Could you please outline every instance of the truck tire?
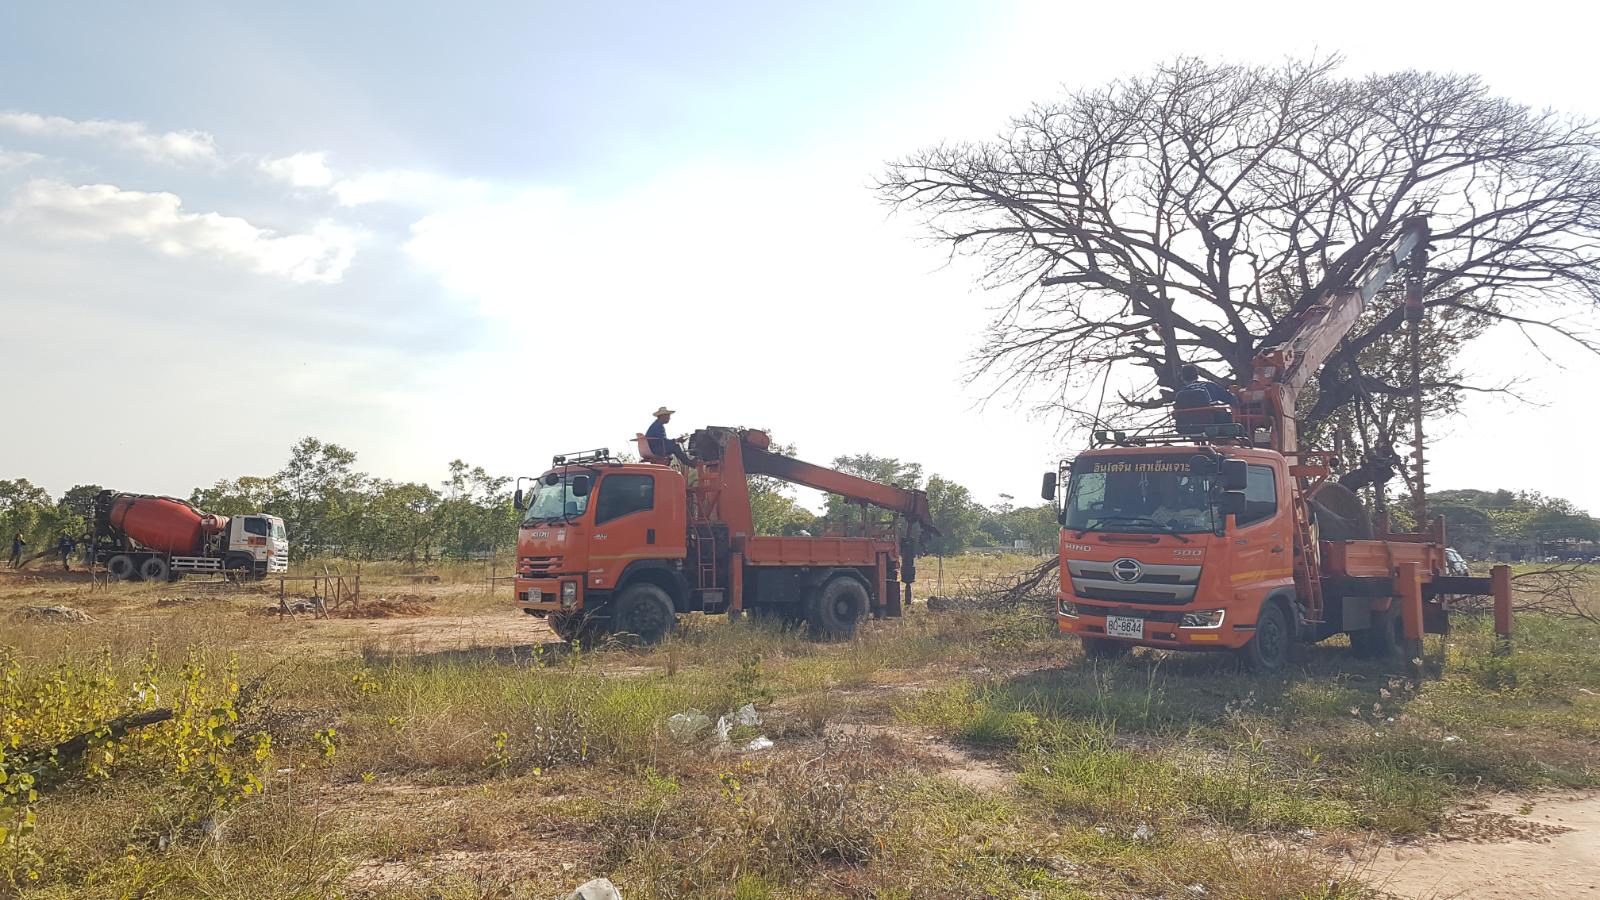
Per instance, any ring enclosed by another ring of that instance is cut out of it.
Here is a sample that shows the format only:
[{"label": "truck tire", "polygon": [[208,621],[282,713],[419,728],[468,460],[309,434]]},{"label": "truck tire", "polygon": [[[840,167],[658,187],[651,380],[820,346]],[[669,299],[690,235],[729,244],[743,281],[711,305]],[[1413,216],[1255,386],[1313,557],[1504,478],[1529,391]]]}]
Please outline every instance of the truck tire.
[{"label": "truck tire", "polygon": [[611,604],[609,625],[611,633],[623,642],[648,645],[658,643],[675,629],[676,615],[670,598],[665,590],[653,584],[635,583],[622,591]]},{"label": "truck tire", "polygon": [[111,556],[106,565],[108,574],[114,579],[120,581],[133,579],[137,577],[137,568],[132,558],[124,553]]},{"label": "truck tire", "polygon": [[1375,611],[1371,614],[1371,625],[1367,628],[1349,633],[1352,652],[1359,658],[1383,661],[1397,660],[1403,653],[1406,643],[1403,632],[1403,622],[1398,608],[1399,600],[1394,599],[1387,610]]},{"label": "truck tire", "polygon": [[254,559],[248,556],[234,556],[224,561],[224,570],[231,577],[239,581],[254,579],[256,576]]},{"label": "truck tire", "polygon": [[1081,640],[1084,656],[1091,659],[1108,660],[1120,659],[1128,656],[1132,649],[1131,645],[1122,641],[1106,638],[1100,638],[1084,636]]},{"label": "truck tire", "polygon": [[866,588],[856,578],[841,576],[830,580],[808,598],[806,616],[812,638],[819,640],[847,640],[852,637],[859,621],[868,612],[869,600]]},{"label": "truck tire", "polygon": [[153,556],[145,559],[139,566],[139,574],[142,579],[153,582],[165,582],[170,580],[171,572],[169,564],[164,558]]},{"label": "truck tire", "polygon": [[1286,666],[1291,656],[1295,633],[1283,605],[1269,599],[1263,606],[1257,620],[1256,629],[1249,642],[1237,652],[1246,669],[1259,674],[1270,674],[1280,670]]}]

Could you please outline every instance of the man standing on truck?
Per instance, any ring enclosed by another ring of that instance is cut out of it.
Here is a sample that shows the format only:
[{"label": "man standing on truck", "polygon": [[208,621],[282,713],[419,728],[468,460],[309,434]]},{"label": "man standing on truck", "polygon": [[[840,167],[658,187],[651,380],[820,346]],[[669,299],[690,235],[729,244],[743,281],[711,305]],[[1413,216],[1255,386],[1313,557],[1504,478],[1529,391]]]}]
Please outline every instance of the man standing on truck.
[{"label": "man standing on truck", "polygon": [[692,464],[675,441],[667,437],[665,427],[675,411],[662,406],[654,414],[654,420],[645,433],[650,452],[656,457],[667,458],[669,454],[686,467],[692,466]]},{"label": "man standing on truck", "polygon": [[20,532],[16,534],[12,543],[11,548],[10,562],[11,568],[16,569],[20,567],[23,553],[26,546],[26,542]]},{"label": "man standing on truck", "polygon": [[1234,394],[1219,384],[1203,379],[1197,367],[1192,364],[1185,364],[1180,371],[1183,383],[1182,391],[1204,392],[1210,404],[1237,405],[1238,399]]}]

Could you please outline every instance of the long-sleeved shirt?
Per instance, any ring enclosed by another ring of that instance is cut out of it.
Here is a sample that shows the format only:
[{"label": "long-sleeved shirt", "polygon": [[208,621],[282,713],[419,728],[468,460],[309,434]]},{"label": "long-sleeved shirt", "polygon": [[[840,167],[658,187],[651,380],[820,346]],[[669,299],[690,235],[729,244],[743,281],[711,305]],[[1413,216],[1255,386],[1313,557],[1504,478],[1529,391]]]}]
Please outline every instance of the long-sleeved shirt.
[{"label": "long-sleeved shirt", "polygon": [[665,457],[669,451],[669,441],[667,437],[664,423],[658,419],[651,424],[645,433],[651,453],[660,457]]},{"label": "long-sleeved shirt", "polygon": [[1205,391],[1209,400],[1214,404],[1223,404],[1236,405],[1238,401],[1234,394],[1220,385],[1201,379],[1185,385],[1184,390],[1201,389]]}]

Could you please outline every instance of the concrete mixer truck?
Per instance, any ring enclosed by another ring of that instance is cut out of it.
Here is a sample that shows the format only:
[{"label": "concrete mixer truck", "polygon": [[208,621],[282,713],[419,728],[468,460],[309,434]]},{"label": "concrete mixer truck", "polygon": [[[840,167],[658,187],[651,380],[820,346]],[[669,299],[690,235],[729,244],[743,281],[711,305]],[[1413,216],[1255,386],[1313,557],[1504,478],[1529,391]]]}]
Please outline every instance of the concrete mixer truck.
[{"label": "concrete mixer truck", "polygon": [[222,516],[203,513],[184,501],[168,497],[119,493],[107,490],[96,495],[91,552],[113,578],[120,580],[168,581],[186,573],[220,573],[255,579],[287,571],[288,546],[283,519],[265,514]]}]

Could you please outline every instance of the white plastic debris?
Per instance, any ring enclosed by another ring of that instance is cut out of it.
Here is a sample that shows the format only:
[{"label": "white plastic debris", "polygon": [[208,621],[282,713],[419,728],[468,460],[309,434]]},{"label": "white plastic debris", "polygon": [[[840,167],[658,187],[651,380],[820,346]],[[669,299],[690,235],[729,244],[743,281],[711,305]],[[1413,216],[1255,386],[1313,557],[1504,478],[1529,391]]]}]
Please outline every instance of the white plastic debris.
[{"label": "white plastic debris", "polygon": [[730,742],[729,735],[732,726],[729,720],[725,715],[718,718],[716,725],[716,744],[718,748],[727,748]]},{"label": "white plastic debris", "polygon": [[1149,825],[1145,823],[1140,823],[1135,830],[1132,836],[1133,840],[1141,842],[1148,841],[1153,837],[1153,831]]},{"label": "white plastic debris", "polygon": [[753,727],[760,724],[760,718],[752,702],[747,704],[737,710],[734,716],[734,723],[739,726],[748,727]]},{"label": "white plastic debris", "polygon": [[1448,735],[1442,740],[1446,744],[1451,744],[1460,742],[1463,740],[1461,737],[1453,735]]},{"label": "white plastic debris", "polygon": [[745,750],[749,752],[754,752],[771,749],[775,743],[764,735],[755,738],[746,745]]},{"label": "white plastic debris", "polygon": [[564,900],[622,900],[620,892],[613,883],[606,878],[596,878],[580,886],[564,898]]},{"label": "white plastic debris", "polygon": [[709,717],[697,709],[690,709],[670,716],[667,721],[668,732],[677,740],[684,741],[691,739],[711,725],[711,721]]}]

